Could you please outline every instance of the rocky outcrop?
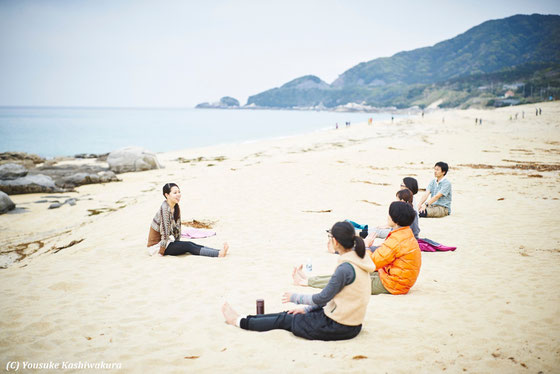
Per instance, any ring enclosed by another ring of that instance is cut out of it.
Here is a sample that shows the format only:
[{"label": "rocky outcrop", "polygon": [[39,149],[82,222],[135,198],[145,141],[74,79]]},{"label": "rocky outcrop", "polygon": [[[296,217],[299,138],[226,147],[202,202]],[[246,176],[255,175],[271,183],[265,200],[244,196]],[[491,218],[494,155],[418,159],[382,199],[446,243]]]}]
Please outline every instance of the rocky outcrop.
[{"label": "rocky outcrop", "polygon": [[56,186],[52,178],[46,175],[40,174],[30,175],[11,180],[0,180],[0,190],[10,195],[16,194],[54,192],[59,192],[61,189]]},{"label": "rocky outcrop", "polygon": [[0,180],[11,180],[22,177],[26,176],[28,174],[28,170],[22,165],[14,163],[8,163],[0,165]]},{"label": "rocky outcrop", "polygon": [[50,166],[51,165],[37,168],[31,171],[30,174],[42,174],[50,176],[54,181],[57,187],[66,190],[70,190],[78,186],[88,184],[113,182],[119,180],[115,173],[103,167],[94,165],[70,165]]},{"label": "rocky outcrop", "polygon": [[0,214],[3,214],[11,210],[15,209],[15,205],[6,193],[0,191]]},{"label": "rocky outcrop", "polygon": [[46,160],[35,154],[30,154],[22,152],[2,152],[0,155],[0,164],[13,163],[23,165],[28,168],[31,168],[38,164],[42,163]]},{"label": "rocky outcrop", "polygon": [[110,170],[116,173],[120,173],[142,171],[154,169],[158,169],[162,167],[155,154],[140,147],[126,147],[112,152],[108,155],[107,160]]},{"label": "rocky outcrop", "polygon": [[226,96],[225,96],[221,98],[219,102],[214,102],[212,103],[206,102],[198,104],[195,108],[201,108],[206,109],[204,108],[217,109],[224,109],[239,108],[240,104],[238,100],[232,97]]}]

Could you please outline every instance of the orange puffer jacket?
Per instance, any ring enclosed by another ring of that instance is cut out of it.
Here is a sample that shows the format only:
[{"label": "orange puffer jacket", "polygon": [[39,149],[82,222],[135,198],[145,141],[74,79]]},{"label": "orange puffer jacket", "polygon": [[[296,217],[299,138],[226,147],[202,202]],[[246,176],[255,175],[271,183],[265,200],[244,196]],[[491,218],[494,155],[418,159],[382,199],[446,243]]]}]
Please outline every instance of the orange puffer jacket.
[{"label": "orange puffer jacket", "polygon": [[383,244],[372,253],[370,255],[378,271],[383,286],[392,294],[406,294],[415,283],[419,273],[421,265],[421,252],[418,243],[413,234],[412,230],[407,226],[392,231],[387,237]]}]

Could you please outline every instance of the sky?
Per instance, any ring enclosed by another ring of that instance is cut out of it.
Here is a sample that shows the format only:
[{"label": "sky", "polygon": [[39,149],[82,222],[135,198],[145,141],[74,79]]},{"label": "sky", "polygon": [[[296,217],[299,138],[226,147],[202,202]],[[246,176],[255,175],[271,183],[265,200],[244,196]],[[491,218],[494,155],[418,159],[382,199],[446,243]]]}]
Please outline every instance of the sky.
[{"label": "sky", "polygon": [[477,0],[461,1],[439,0],[407,1],[345,0],[217,0],[197,1],[161,0],[157,1],[129,0],[0,0],[0,106],[141,107],[192,107],[199,103],[217,101],[223,96],[233,96],[244,105],[250,96],[281,85],[300,76],[313,74],[330,84],[345,71],[359,63],[434,44],[452,38],[485,21],[520,14],[560,14],[560,0]]}]

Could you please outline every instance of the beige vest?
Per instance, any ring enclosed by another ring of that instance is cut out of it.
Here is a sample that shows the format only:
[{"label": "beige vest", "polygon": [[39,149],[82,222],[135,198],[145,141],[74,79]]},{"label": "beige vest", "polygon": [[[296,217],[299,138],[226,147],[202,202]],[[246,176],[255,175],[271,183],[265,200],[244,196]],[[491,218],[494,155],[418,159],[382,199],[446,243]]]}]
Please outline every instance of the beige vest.
[{"label": "beige vest", "polygon": [[355,251],[350,251],[340,256],[338,263],[340,264],[346,262],[350,264],[354,269],[355,273],[355,279],[351,284],[347,285],[331,300],[327,304],[324,308],[324,312],[328,317],[341,324],[349,326],[357,326],[362,324],[366,313],[368,303],[371,296],[371,284],[370,273],[375,270],[375,266],[369,256],[366,255],[363,259],[358,256]]}]

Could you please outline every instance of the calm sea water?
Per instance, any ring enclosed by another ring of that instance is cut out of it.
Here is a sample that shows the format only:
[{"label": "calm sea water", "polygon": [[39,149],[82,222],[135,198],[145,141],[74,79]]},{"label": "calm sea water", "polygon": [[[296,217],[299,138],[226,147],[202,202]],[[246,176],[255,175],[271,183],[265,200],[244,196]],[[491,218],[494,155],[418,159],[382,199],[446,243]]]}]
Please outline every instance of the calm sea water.
[{"label": "calm sea water", "polygon": [[388,119],[392,115],[388,113],[352,113],[301,111],[193,109],[124,109],[102,108],[58,108],[0,107],[0,152],[11,151],[20,151],[37,154],[44,157],[71,156],[81,153],[105,153],[129,145],[140,146],[155,152],[167,151],[227,143],[236,143],[268,138],[296,135],[334,127],[337,121],[341,127],[347,121],[353,123],[366,122],[370,116],[375,121]]}]

